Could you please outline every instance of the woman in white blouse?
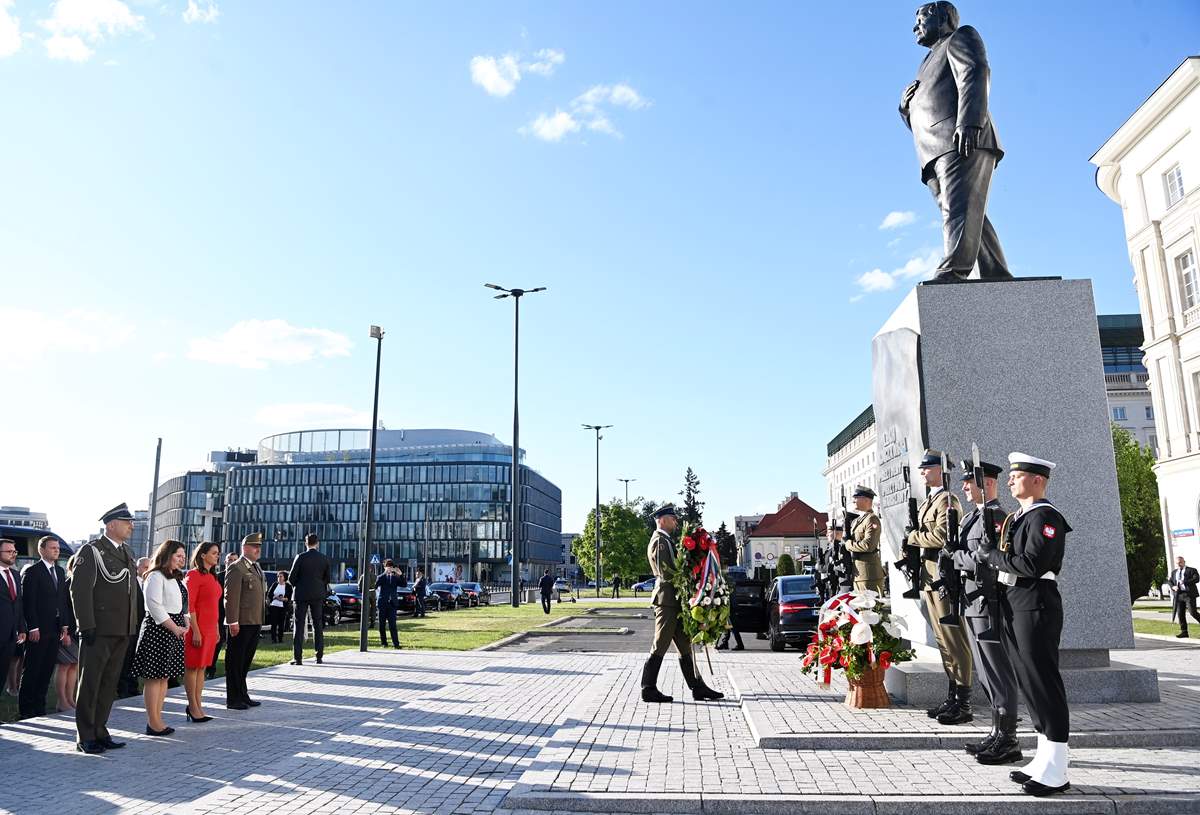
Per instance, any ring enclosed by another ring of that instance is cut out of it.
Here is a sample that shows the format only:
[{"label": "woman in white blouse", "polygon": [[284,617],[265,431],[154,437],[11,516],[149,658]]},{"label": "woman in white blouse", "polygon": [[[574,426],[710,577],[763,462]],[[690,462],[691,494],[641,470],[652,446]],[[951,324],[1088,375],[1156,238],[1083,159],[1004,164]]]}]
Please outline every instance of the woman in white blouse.
[{"label": "woman in white blouse", "polygon": [[146,735],[168,736],[175,730],[165,725],[162,714],[169,679],[181,677],[184,672],[184,641],[190,626],[186,588],[181,583],[187,554],[184,543],[167,539],[155,552],[153,564],[143,583],[146,610],[134,658],[134,673],[144,679],[144,698],[147,717]]}]

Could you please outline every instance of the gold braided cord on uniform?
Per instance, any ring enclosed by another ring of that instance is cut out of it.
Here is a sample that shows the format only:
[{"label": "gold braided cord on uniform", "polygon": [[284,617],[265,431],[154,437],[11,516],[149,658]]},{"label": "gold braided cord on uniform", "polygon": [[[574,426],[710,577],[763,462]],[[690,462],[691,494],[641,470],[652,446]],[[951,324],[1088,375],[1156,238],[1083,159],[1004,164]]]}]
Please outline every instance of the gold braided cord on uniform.
[{"label": "gold braided cord on uniform", "polygon": [[1015,513],[1007,514],[1002,524],[1000,534],[999,550],[1006,552],[1011,549],[1011,540],[1010,536],[1011,528],[1011,523],[1015,517]]}]

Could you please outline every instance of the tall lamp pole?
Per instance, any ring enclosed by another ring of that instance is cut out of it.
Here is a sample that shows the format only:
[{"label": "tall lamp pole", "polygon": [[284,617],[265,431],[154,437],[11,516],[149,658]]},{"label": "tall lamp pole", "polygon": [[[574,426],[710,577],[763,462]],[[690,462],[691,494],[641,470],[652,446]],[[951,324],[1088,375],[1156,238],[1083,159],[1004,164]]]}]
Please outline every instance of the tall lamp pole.
[{"label": "tall lamp pole", "polygon": [[488,282],[485,287],[501,292],[493,299],[504,299],[510,297],[514,299],[514,380],[513,432],[511,460],[511,508],[510,512],[512,573],[511,578],[511,604],[514,608],[520,606],[520,535],[521,531],[520,512],[520,502],[519,417],[518,401],[519,385],[519,305],[521,297],[528,294],[545,291],[547,287],[538,287],[527,290],[518,288],[508,289]]},{"label": "tall lamp pole", "polygon": [[373,511],[375,491],[375,469],[376,462],[380,373],[382,342],[385,333],[380,326],[372,325],[370,329],[370,337],[377,340],[377,353],[375,373],[372,423],[370,437],[370,448],[365,517],[364,544],[359,553],[359,573],[362,585],[360,612],[360,637],[359,648],[361,652],[367,652],[368,646],[369,616],[362,606],[369,608],[368,593],[373,589],[368,585],[367,576],[368,552],[371,548],[373,537]]},{"label": "tall lamp pole", "polygon": [[618,478],[618,480],[624,483],[625,489],[625,502],[627,506],[629,503],[629,482],[638,480],[635,478]]},{"label": "tall lamp pole", "polygon": [[600,425],[582,424],[583,428],[595,431],[596,447],[596,497],[594,521],[595,535],[595,579],[596,597],[600,598],[601,588],[600,559],[601,533],[601,528],[599,462],[599,443],[602,438],[600,431],[612,427],[612,425]]}]

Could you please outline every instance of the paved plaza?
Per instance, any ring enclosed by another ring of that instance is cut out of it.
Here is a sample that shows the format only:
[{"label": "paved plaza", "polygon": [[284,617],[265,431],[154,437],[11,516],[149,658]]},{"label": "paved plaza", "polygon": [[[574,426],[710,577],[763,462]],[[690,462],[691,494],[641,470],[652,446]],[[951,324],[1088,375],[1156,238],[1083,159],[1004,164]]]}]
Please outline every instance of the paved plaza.
[{"label": "paved plaza", "polygon": [[[1107,813],[1200,812],[1200,774],[1195,747],[1081,747],[1072,751],[1073,794],[1049,800],[1029,799],[1007,780],[1008,767],[981,767],[958,749],[830,747],[830,739],[860,721],[866,730],[890,719],[925,728],[913,710],[852,714],[833,690],[814,697],[810,678],[799,675],[797,652],[771,653],[752,639],[746,652],[710,653],[717,685],[730,693],[730,675],[746,697],[701,705],[687,700],[676,662],[666,660],[662,681],[677,703],[653,707],[637,700],[643,639],[611,630],[642,625],[633,614],[627,626],[609,618],[595,623],[603,631],[543,652],[543,634],[489,652],[336,652],[323,665],[281,666],[252,673],[251,691],[264,705],[247,713],[224,710],[222,684],[211,682],[206,699],[213,723],[185,724],[181,691],[170,692],[167,717],[178,732],[163,740],[141,735],[145,719],[138,699],[124,700],[113,713],[114,736],[130,743],[120,751],[92,757],[74,753],[73,720],[60,715],[0,727],[0,752],[8,779],[0,788],[0,809],[16,813],[474,813],[515,811],[944,813],[1029,812]],[[1138,650],[1119,654],[1120,660],[1159,668],[1164,702],[1079,712],[1077,722],[1087,728],[1102,712],[1108,731],[1200,728],[1200,648],[1138,638]],[[744,704],[757,716],[779,719],[781,732],[802,733],[823,722],[829,731],[819,746],[761,747]],[[965,740],[971,729],[957,728],[948,742]]]}]

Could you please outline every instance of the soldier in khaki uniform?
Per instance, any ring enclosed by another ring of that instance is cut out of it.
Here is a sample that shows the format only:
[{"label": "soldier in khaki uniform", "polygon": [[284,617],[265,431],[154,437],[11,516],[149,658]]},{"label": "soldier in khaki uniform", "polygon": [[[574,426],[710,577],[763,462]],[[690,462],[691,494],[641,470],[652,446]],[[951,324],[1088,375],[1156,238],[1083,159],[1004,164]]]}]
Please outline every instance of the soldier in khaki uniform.
[{"label": "soldier in khaki uniform", "polygon": [[106,723],[117,694],[117,689],[130,639],[138,627],[137,611],[138,591],[135,557],[125,544],[133,532],[133,515],[123,503],[101,516],[106,532],[99,538],[91,541],[78,551],[70,589],[71,599],[80,637],[79,670],[76,713],[77,751],[94,754],[123,747],[125,743],[112,740]]},{"label": "soldier in khaki uniform", "polygon": [[228,567],[224,587],[224,594],[228,640],[226,651],[226,677],[227,709],[245,710],[262,704],[248,696],[246,678],[257,648],[260,630],[263,623],[265,604],[265,577],[257,562],[261,554],[262,533],[251,533],[243,538],[241,545],[242,557]]},{"label": "soldier in khaki uniform", "polygon": [[674,506],[669,504],[655,510],[656,529],[648,544],[647,555],[652,571],[657,579],[652,599],[655,617],[655,627],[651,653],[644,666],[641,679],[642,701],[657,703],[673,702],[673,698],[657,691],[657,678],[664,655],[673,641],[678,652],[682,673],[696,701],[724,699],[723,694],[708,688],[696,672],[692,656],[691,643],[679,618],[681,614],[687,613],[676,594],[673,582],[678,570],[675,558],[675,545],[671,537],[679,523]]},{"label": "soldier in khaki uniform", "polygon": [[[918,527],[910,532],[906,541],[908,545],[921,548],[922,594],[948,680],[949,687],[947,699],[926,714],[944,724],[966,723],[972,720],[970,705],[973,666],[966,629],[961,621],[955,626],[941,624],[940,618],[953,614],[951,604],[929,585],[939,579],[938,558],[948,539],[948,523],[949,509],[952,504],[957,518],[961,518],[961,506],[957,498],[943,488],[943,453],[926,449],[918,469],[929,491],[918,511]],[[946,469],[951,469],[947,459]]]},{"label": "soldier in khaki uniform", "polygon": [[854,569],[854,590],[859,591],[870,590],[882,595],[885,574],[880,555],[881,522],[873,510],[872,503],[876,496],[875,492],[866,486],[859,485],[854,489],[853,496],[856,510],[859,514],[851,527],[849,536],[845,544],[846,550],[852,553]]}]

